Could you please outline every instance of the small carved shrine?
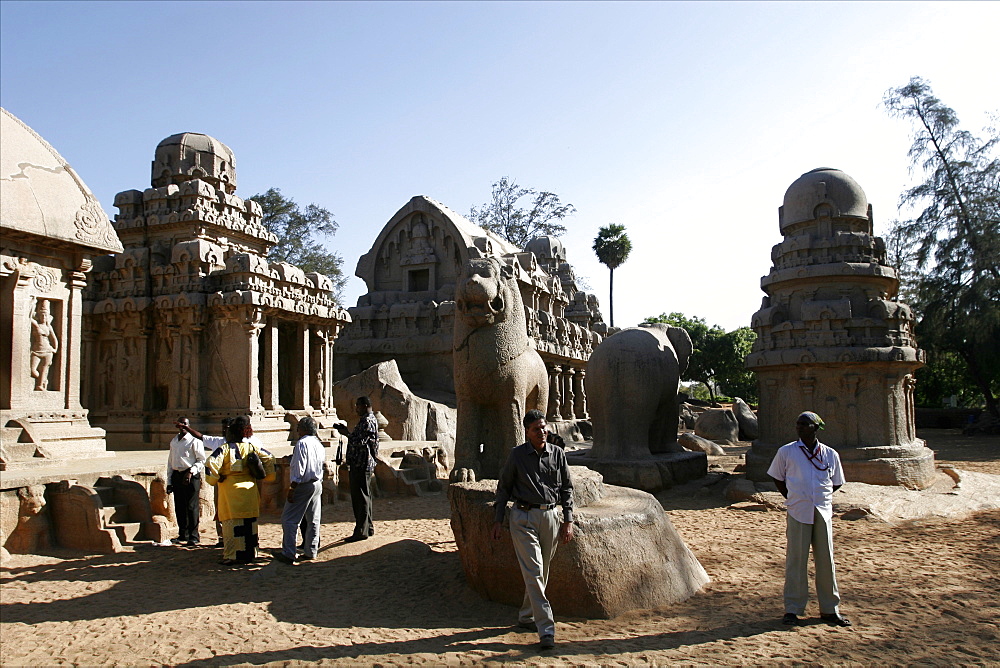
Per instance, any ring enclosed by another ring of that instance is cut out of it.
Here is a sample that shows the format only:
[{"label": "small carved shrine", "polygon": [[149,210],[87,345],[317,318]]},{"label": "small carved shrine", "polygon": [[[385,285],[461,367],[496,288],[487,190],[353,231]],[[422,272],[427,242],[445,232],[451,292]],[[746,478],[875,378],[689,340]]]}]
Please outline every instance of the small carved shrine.
[{"label": "small carved shrine", "polygon": [[925,360],[913,337],[914,317],[909,306],[896,300],[899,283],[895,269],[886,265],[884,240],[874,235],[871,208],[861,187],[843,171],[823,168],[805,173],[788,188],[779,212],[779,227],[785,239],[772,249],[773,268],[760,284],[767,295],[751,323],[759,338],[745,364],[757,374],[760,400],[760,435],[747,455],[747,476],[753,480],[767,480],[766,471],[778,447],[795,438],[795,420],[800,411],[816,411],[827,424],[819,439],[839,451],[848,481],[926,488],[935,473],[933,453],[916,435],[913,398],[914,372]]}]

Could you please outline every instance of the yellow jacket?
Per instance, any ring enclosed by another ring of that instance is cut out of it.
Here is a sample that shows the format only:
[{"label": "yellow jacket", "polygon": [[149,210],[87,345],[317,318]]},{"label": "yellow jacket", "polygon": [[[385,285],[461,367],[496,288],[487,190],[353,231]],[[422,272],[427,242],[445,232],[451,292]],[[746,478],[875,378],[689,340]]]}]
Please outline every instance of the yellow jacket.
[{"label": "yellow jacket", "polygon": [[[218,516],[220,521],[238,519],[255,518],[259,516],[259,505],[260,494],[258,482],[250,473],[245,461],[248,454],[252,451],[257,453],[263,463],[266,476],[263,481],[272,481],[276,479],[274,457],[267,451],[244,439],[234,452],[233,444],[228,443],[207,459],[205,466],[205,479],[208,483],[219,487]],[[234,456],[237,450],[239,455]]]}]

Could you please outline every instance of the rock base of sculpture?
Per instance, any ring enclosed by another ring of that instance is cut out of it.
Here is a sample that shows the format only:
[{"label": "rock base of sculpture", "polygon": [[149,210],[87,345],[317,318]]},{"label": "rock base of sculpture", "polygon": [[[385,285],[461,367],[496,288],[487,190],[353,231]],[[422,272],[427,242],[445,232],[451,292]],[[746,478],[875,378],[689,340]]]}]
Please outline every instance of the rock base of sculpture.
[{"label": "rock base of sculpture", "polygon": [[[657,500],[646,492],[603,484],[600,474],[573,466],[576,525],[574,541],[558,547],[551,566],[547,594],[557,617],[610,618],[628,611],[670,605],[687,599],[709,582],[708,575],[677,533]],[[496,542],[491,537],[496,480],[485,480],[472,483],[452,483],[449,489],[452,517],[451,521],[466,578],[471,587],[486,598],[515,606],[522,603],[524,585],[509,535]]]},{"label": "rock base of sculpture", "polygon": [[[892,446],[845,448],[838,450],[843,465],[845,477],[848,482],[859,482],[876,485],[901,486],[912,489],[924,489],[933,484],[936,476],[936,468],[933,451],[928,448],[923,440],[919,439],[909,446]],[[746,475],[749,480],[761,482],[770,480],[767,471],[774,456],[780,446],[755,442],[751,450],[746,453]]]},{"label": "rock base of sculpture", "polygon": [[584,449],[567,453],[568,461],[575,466],[584,466],[601,474],[606,483],[653,493],[704,477],[707,473],[707,455],[702,452],[676,452],[651,455],[647,458],[627,460],[599,460],[590,455],[590,449]]}]

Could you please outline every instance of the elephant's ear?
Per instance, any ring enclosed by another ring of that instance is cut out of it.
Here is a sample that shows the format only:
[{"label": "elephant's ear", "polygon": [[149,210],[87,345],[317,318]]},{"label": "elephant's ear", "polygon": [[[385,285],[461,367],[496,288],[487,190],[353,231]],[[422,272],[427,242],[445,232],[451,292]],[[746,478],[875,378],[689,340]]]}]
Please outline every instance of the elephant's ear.
[{"label": "elephant's ear", "polygon": [[683,328],[670,326],[667,331],[667,336],[673,347],[678,359],[679,372],[682,373],[686,370],[691,355],[693,351],[693,343],[687,331]]}]

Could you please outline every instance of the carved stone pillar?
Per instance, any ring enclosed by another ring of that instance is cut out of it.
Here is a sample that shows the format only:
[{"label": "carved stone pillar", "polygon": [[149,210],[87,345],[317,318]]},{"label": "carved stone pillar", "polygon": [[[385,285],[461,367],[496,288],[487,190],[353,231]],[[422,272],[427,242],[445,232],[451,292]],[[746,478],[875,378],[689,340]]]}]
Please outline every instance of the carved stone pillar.
[{"label": "carved stone pillar", "polygon": [[561,413],[564,420],[575,420],[573,382],[576,370],[568,366],[563,369],[562,380],[563,387]]},{"label": "carved stone pillar", "polygon": [[560,409],[562,400],[561,395],[560,379],[562,368],[558,365],[551,365],[548,367],[549,375],[549,396],[548,421],[557,421],[562,420]]},{"label": "carved stone pillar", "polygon": [[248,371],[248,381],[249,411],[254,411],[262,409],[258,380],[259,356],[259,333],[265,327],[259,311],[255,310],[250,313],[242,324],[248,339],[246,362]]},{"label": "carved stone pillar", "polygon": [[269,410],[281,410],[279,395],[278,360],[279,350],[279,333],[277,320],[274,316],[267,318],[263,339],[261,343],[264,347],[264,368],[259,370],[261,381],[262,401],[263,407]]},{"label": "carved stone pillar", "polygon": [[66,306],[67,312],[64,316],[66,325],[63,330],[65,334],[61,347],[64,352],[63,374],[65,379],[64,392],[66,410],[82,410],[80,398],[80,377],[81,371],[79,338],[82,330],[82,317],[83,311],[82,290],[86,285],[86,273],[91,267],[91,260],[85,259],[67,275],[67,283],[70,293]]},{"label": "carved stone pillar", "polygon": [[574,379],[575,411],[574,411],[576,418],[582,420],[589,420],[589,415],[587,405],[585,390],[585,379],[586,373],[585,369],[577,369]]},{"label": "carved stone pillar", "polygon": [[297,346],[300,357],[295,376],[294,399],[294,408],[303,409],[309,406],[310,392],[310,357],[309,353],[310,343],[310,327],[308,323],[300,323],[298,327]]}]

